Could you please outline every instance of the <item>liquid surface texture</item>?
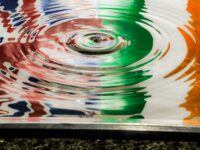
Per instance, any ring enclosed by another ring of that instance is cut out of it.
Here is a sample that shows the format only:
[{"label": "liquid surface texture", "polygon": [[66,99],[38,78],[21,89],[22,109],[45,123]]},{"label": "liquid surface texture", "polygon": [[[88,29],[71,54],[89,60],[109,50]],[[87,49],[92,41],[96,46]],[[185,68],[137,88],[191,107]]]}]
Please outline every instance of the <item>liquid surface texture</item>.
[{"label": "liquid surface texture", "polygon": [[136,123],[148,120],[154,122],[168,121],[173,120],[181,123],[199,125],[200,109],[200,78],[199,74],[200,68],[200,12],[200,2],[196,0],[170,0],[166,1],[156,0],[61,0],[0,0],[0,118],[23,118],[28,122],[35,119],[63,117],[66,123],[72,118],[92,119],[96,122],[125,122]]}]

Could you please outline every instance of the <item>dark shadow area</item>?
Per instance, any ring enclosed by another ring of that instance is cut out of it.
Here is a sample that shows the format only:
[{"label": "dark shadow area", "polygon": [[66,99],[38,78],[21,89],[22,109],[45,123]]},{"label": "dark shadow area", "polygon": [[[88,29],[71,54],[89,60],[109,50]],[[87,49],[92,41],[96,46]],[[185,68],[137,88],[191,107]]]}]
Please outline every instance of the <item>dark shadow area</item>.
[{"label": "dark shadow area", "polygon": [[0,141],[0,149],[3,150],[44,150],[75,150],[108,150],[138,150],[140,149],[149,150],[193,150],[200,149],[200,145],[199,142],[167,141],[159,141],[139,140],[134,140],[128,139],[130,140],[120,139],[80,139],[58,138],[47,138],[43,139],[33,138],[29,139],[25,138],[21,138],[9,139],[1,138]]}]

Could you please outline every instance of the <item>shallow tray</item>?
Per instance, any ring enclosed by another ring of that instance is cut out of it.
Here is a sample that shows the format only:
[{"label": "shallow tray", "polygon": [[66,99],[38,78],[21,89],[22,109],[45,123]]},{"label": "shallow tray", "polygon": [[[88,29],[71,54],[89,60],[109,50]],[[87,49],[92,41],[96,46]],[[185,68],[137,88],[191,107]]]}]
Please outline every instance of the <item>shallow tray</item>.
[{"label": "shallow tray", "polygon": [[94,134],[105,136],[108,131],[117,132],[126,136],[136,133],[177,133],[181,134],[194,133],[199,134],[200,99],[199,72],[200,55],[199,51],[200,47],[200,15],[199,11],[200,3],[196,0],[184,0],[180,1],[172,0],[165,1],[157,0],[131,0],[127,1],[117,0],[112,1],[98,0],[47,0],[43,1],[31,0],[0,0],[0,128],[2,132],[8,130],[15,130],[14,134],[25,134],[30,132],[20,132],[23,130],[30,131],[34,134],[37,130],[46,134],[52,131],[63,133],[67,131],[90,131]]}]

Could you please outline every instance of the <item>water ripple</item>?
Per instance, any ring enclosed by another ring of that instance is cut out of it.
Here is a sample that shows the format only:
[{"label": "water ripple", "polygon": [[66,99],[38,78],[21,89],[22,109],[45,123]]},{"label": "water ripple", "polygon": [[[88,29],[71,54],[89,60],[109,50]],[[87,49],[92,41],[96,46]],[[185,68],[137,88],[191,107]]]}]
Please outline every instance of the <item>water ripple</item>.
[{"label": "water ripple", "polygon": [[[36,1],[18,0],[8,4],[0,0],[0,18],[3,35],[0,45],[0,69],[1,73],[0,78],[0,82],[1,116],[38,116],[76,115],[89,117],[102,115],[109,116],[123,116],[127,118],[143,118],[151,110],[148,106],[154,103],[153,99],[165,100],[164,96],[156,94],[165,85],[172,85],[171,89],[178,84],[185,90],[182,91],[189,91],[189,86],[192,82],[185,82],[192,74],[192,72],[185,77],[182,81],[175,83],[175,80],[187,71],[183,69],[172,77],[166,78],[167,75],[181,65],[187,54],[187,44],[183,36],[180,32],[179,28],[185,32],[194,39],[194,37],[190,31],[191,26],[188,22],[190,15],[187,11],[181,13],[182,8],[171,6],[170,2],[166,2],[166,10],[154,0],[133,0],[123,1],[117,0],[113,1],[97,0],[70,0],[66,1],[58,0]],[[182,97],[177,97],[175,93],[170,92],[167,94],[172,94],[172,100],[183,99],[187,92],[181,93]],[[178,107],[182,103],[178,100],[178,104],[172,101],[172,107]],[[148,101],[148,104],[145,111],[145,106]],[[155,113],[151,113],[153,117]]]}]

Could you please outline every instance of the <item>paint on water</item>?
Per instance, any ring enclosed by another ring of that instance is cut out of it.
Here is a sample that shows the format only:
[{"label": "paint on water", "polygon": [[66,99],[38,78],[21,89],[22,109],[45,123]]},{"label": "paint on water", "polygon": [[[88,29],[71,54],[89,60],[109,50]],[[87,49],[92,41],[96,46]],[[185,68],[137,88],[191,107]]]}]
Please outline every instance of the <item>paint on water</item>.
[{"label": "paint on water", "polygon": [[200,37],[199,32],[200,26],[198,9],[200,7],[197,0],[184,0],[180,1],[174,0],[163,1],[159,0],[130,0],[126,1],[116,0],[107,1],[103,0],[47,0],[43,1],[31,0],[0,0],[0,81],[0,117],[23,117],[29,122],[35,118],[48,117],[85,118],[91,118],[98,122],[137,122],[147,120],[152,120],[156,122],[168,120],[184,121],[190,124],[193,120],[197,125],[200,114],[198,98],[200,94],[199,89],[199,56]]}]

